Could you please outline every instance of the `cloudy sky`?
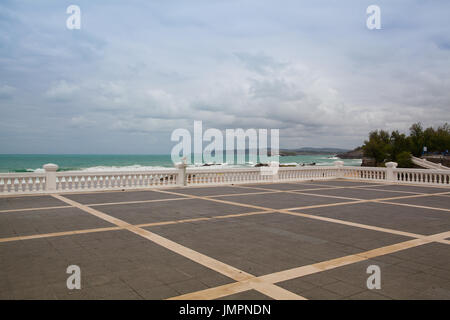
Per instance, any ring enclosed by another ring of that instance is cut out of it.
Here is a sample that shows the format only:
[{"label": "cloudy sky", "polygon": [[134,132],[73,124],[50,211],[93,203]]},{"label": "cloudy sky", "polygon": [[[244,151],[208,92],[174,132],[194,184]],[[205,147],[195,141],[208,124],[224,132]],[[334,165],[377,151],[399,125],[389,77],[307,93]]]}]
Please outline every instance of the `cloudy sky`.
[{"label": "cloudy sky", "polygon": [[[158,0],[127,1],[43,0],[15,1],[1,0],[0,5],[0,153],[169,153],[175,142],[170,141],[171,132],[178,127],[192,130],[193,120],[202,120],[204,128],[280,128],[280,146],[293,148],[306,146],[351,148],[360,145],[371,129],[399,129],[405,132],[413,122],[421,121],[425,125],[439,125],[450,119],[450,0],[400,0],[309,1],[213,0],[166,1]],[[382,30],[368,30],[366,8],[373,3],[381,7]],[[72,3],[81,7],[81,30],[66,29],[67,7]]]}]

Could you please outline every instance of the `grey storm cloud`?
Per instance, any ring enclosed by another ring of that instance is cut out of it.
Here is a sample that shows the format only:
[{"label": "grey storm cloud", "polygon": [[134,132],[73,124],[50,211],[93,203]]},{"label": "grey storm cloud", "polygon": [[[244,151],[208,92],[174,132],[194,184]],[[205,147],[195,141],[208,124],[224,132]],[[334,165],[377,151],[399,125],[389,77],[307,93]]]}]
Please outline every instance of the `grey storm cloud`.
[{"label": "grey storm cloud", "polygon": [[181,1],[76,1],[81,10],[81,30],[66,29],[66,9],[72,1],[7,1],[0,2],[0,153],[168,153],[172,146],[169,135],[176,127],[192,130],[193,120],[202,120],[204,128],[280,128],[280,147],[322,146],[350,148],[360,145],[371,129],[406,130],[414,122],[420,121],[425,125],[438,125],[450,120],[450,39],[448,35],[450,3],[444,0],[432,1],[375,1],[381,8],[382,30],[367,30],[366,25],[366,9],[373,1],[355,0],[337,4],[332,0],[304,1],[210,1],[205,0]]}]

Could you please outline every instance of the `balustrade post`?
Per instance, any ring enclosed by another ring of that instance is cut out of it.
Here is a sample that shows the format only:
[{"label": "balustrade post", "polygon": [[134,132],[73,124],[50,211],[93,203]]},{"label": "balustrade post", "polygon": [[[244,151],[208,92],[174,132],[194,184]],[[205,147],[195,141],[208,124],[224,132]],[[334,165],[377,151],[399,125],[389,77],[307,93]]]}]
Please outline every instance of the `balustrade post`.
[{"label": "balustrade post", "polygon": [[187,185],[186,172],[187,165],[185,161],[184,161],[180,163],[176,163],[175,166],[178,172],[177,175],[178,176],[177,181],[177,185],[180,186],[185,186]]},{"label": "balustrade post", "polygon": [[395,178],[394,170],[398,165],[398,163],[394,162],[387,162],[385,165],[387,169],[386,174],[386,180],[389,181],[396,181],[396,176]]},{"label": "balustrade post", "polygon": [[336,167],[337,175],[336,173],[336,178],[343,178],[344,176],[343,168],[344,164],[344,162],[342,161],[334,161],[334,166]]},{"label": "balustrade post", "polygon": [[51,164],[45,164],[43,167],[45,171],[45,180],[46,178],[45,187],[45,191],[50,192],[55,192],[56,190],[56,172],[59,168],[58,165],[49,163]]},{"label": "balustrade post", "polygon": [[268,163],[268,165],[270,168],[272,175],[272,181],[275,182],[279,181],[279,162],[275,161],[272,161]]}]

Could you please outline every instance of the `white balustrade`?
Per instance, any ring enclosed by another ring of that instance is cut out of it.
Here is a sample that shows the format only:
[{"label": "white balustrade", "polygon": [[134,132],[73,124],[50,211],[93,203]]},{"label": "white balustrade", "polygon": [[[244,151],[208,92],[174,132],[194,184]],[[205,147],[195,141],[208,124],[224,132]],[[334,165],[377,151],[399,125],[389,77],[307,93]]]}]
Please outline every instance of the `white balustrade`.
[{"label": "white balustrade", "polygon": [[0,194],[26,193],[33,193],[44,192],[45,188],[46,181],[45,177],[45,173],[14,173],[0,174]]},{"label": "white balustrade", "polygon": [[[342,163],[336,162],[335,166],[326,166],[284,167],[275,168],[271,167],[231,168],[187,168],[181,164],[172,169],[124,172],[87,172],[75,171],[57,172],[57,165],[44,165],[45,172],[39,173],[6,173],[0,174],[0,195],[18,194],[75,192],[84,191],[123,190],[181,186],[204,185],[217,185],[274,182],[284,182],[334,179],[338,178],[367,181],[407,184],[421,184],[446,186],[450,187],[450,171],[446,170],[414,169],[404,169],[396,168],[396,163],[388,163],[386,168],[372,167],[354,167],[342,166]],[[267,170],[278,169],[273,172]]]},{"label": "white balustrade", "polygon": [[419,169],[404,169],[400,168],[394,170],[394,175],[397,182],[408,184],[418,184],[435,185],[450,186],[450,171],[446,170],[441,170]]},{"label": "white balustrade", "polygon": [[69,191],[74,192],[79,191],[129,189],[151,188],[165,186],[176,186],[177,184],[178,171],[174,169],[169,169],[165,170],[161,170],[137,172],[97,172],[93,173],[89,172],[58,172],[56,175],[56,191],[59,192]]},{"label": "white balustrade", "polygon": [[340,170],[342,170],[342,178],[349,179],[363,180],[372,181],[387,181],[387,168],[367,167],[344,167]]}]

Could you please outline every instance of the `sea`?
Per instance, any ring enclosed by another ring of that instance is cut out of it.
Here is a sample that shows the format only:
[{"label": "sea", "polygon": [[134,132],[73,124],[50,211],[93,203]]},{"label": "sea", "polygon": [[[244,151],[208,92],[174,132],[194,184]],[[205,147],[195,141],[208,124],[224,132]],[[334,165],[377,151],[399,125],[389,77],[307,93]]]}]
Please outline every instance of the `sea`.
[{"label": "sea", "polygon": [[[170,155],[112,155],[106,154],[102,155],[64,154],[0,154],[0,172],[43,172],[42,165],[49,163],[53,163],[59,165],[59,171],[87,171],[91,172],[106,171],[136,171],[161,169],[174,167],[172,160]],[[333,165],[333,162],[340,159],[334,155],[327,154],[319,155],[307,155],[285,156],[280,157],[280,163],[294,165],[309,165],[313,164],[319,166]],[[253,167],[255,163],[248,162],[244,164],[239,164],[233,163],[215,164],[214,167]],[[345,166],[357,166],[361,165],[361,159],[342,159]],[[203,167],[204,163],[197,163],[190,166],[193,167]]]}]

